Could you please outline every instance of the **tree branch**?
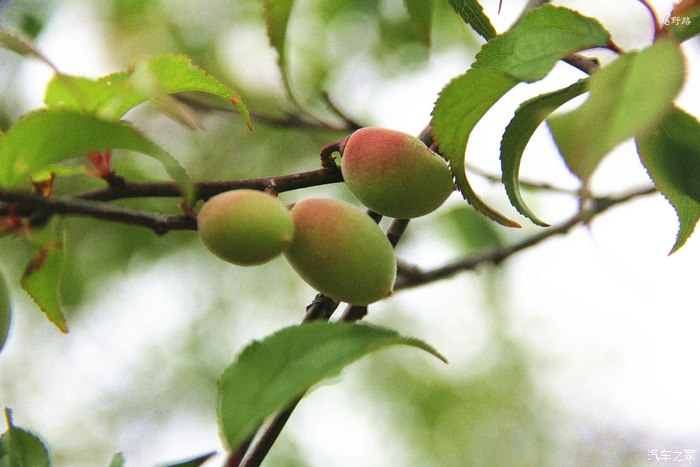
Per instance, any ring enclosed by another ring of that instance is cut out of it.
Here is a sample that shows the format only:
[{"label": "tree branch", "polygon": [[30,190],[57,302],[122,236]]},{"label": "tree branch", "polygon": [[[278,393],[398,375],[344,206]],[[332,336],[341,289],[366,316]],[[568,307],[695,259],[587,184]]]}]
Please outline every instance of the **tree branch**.
[{"label": "tree branch", "polygon": [[461,272],[474,270],[485,265],[498,265],[517,253],[558,235],[565,234],[580,224],[588,224],[597,216],[612,207],[641,196],[656,193],[656,187],[647,187],[614,197],[604,197],[592,198],[589,206],[560,225],[549,228],[507,247],[490,249],[431,270],[423,270],[416,266],[400,263],[399,276],[395,285],[395,290],[401,290],[448,278]]}]

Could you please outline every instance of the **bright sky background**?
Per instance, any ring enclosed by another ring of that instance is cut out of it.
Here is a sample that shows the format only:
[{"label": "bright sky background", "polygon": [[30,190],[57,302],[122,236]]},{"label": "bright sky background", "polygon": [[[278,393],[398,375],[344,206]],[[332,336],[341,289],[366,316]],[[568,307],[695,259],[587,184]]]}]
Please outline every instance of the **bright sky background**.
[{"label": "bright sky background", "polygon": [[[543,364],[538,366],[538,383],[572,413],[610,429],[651,434],[647,449],[700,449],[700,374],[696,358],[700,354],[697,264],[700,257],[700,242],[697,233],[677,255],[666,256],[675,239],[676,219],[672,208],[659,196],[652,196],[621,206],[596,219],[590,229],[579,228],[567,236],[555,238],[514,258],[507,264],[509,280],[505,293],[513,319],[512,332],[528,343]],[[118,307],[119,313],[101,313],[101,319],[64,337],[48,329],[41,337],[47,347],[62,349],[61,357],[33,368],[47,386],[25,396],[25,408],[50,436],[75,411],[100,406],[99,394],[116,384],[142,354],[186,322],[195,297],[177,293],[184,277],[196,285],[201,278],[201,266],[194,257],[135,269],[94,305],[101,308]],[[352,405],[352,384],[339,384],[319,389],[295,416],[302,443],[314,446],[315,465],[389,465],[401,455],[373,429],[375,421]],[[429,70],[397,81],[386,82],[357,73],[369,85],[352,101],[363,106],[371,105],[378,124],[415,133],[424,126],[438,91],[451,77],[462,72],[471,58],[457,52],[434,57]],[[89,1],[78,9],[62,8],[43,34],[40,49],[64,72],[94,76],[114,71],[102,58],[99,23],[90,19]],[[519,102],[535,93],[568,84],[580,74],[561,64],[543,84],[519,87],[480,124],[469,146],[471,164],[497,173],[501,126]],[[400,293],[390,301],[412,307],[425,303],[424,327],[403,330],[432,343],[453,361],[448,371],[459,371],[463,337],[455,332],[452,322],[437,323],[429,309],[440,296],[444,307],[450,307],[450,280],[418,290]],[[648,24],[645,10],[635,1],[573,1],[556,2],[600,18],[622,48],[641,48],[649,43],[651,29],[630,29],[629,24]],[[146,452],[130,451],[128,435],[119,440],[130,464],[138,466],[177,457],[179,445],[184,456],[218,447],[216,426],[166,427],[164,436]],[[620,192],[649,182],[630,144],[624,144],[606,159],[595,176],[593,186],[599,193]],[[540,129],[526,153],[521,174],[524,178],[576,185],[574,180],[557,158],[546,130]],[[686,89],[678,100],[680,107],[700,116],[700,44],[697,39],[686,45],[689,69]],[[39,63],[23,64],[24,102],[27,108],[40,107],[43,87],[51,73]],[[541,202],[542,217],[553,221],[566,217],[572,206],[554,196]],[[506,0],[502,16],[495,16],[496,1],[484,2],[499,31],[504,29],[518,11],[520,2]],[[407,255],[418,264],[435,264],[446,258],[439,245],[430,244]],[[28,335],[29,322],[18,313],[14,339]],[[475,181],[477,190],[505,198],[500,187]],[[263,318],[258,328],[248,330],[250,337],[266,335],[273,320]],[[131,341],[105,342],[102,336],[106,332],[131,334]],[[21,359],[19,349],[9,343],[2,359]],[[333,436],[328,423],[341,423],[344,437]],[[653,1],[658,12],[670,11],[671,1]],[[8,401],[22,422],[21,401]],[[261,57],[273,57],[272,51],[258,51]],[[346,449],[358,442],[368,449]],[[378,318],[383,319],[381,304],[375,307]],[[115,363],[107,369],[102,363],[108,358]],[[168,310],[168,320],[156,310]],[[127,298],[120,292],[126,289],[133,291]],[[143,309],[157,311],[144,317]]]}]

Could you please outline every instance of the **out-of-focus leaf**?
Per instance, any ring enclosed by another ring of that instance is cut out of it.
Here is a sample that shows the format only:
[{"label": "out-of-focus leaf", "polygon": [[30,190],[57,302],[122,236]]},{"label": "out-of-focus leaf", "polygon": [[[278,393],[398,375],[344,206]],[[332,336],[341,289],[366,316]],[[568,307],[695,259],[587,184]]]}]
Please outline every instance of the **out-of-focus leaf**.
[{"label": "out-of-focus leaf", "polygon": [[675,5],[670,15],[666,20],[663,28],[660,33],[661,36],[668,35],[679,41],[685,41],[696,35],[700,34],[700,1],[696,0],[684,0]]},{"label": "out-of-focus leaf", "polygon": [[446,212],[444,216],[446,222],[452,239],[464,250],[479,251],[491,248],[497,248],[504,245],[504,239],[495,224],[469,206],[458,206]]},{"label": "out-of-focus leaf", "polygon": [[212,452],[202,455],[189,459],[175,462],[171,463],[162,464],[162,467],[198,467],[204,464],[208,460],[216,454],[216,452]]},{"label": "out-of-focus leaf", "polygon": [[584,16],[577,12],[566,8],[544,5],[527,14],[519,24],[485,44],[477,55],[473,67],[484,67],[498,69],[521,81],[532,82],[544,78],[558,60],[575,51],[608,45],[610,41],[610,34],[596,19]]},{"label": "out-of-focus leaf", "polygon": [[294,4],[294,0],[261,0],[263,4],[267,33],[270,43],[275,49],[278,55],[278,62],[283,81],[289,97],[293,97],[287,71],[286,42],[287,29],[289,21]]},{"label": "out-of-focus leaf", "polygon": [[497,35],[497,33],[491,23],[489,18],[484,14],[483,9],[478,0],[448,0],[453,9],[461,16],[465,23],[472,27],[475,31],[488,41]]},{"label": "out-of-focus leaf", "polygon": [[587,88],[587,80],[583,79],[566,88],[538,96],[527,101],[520,105],[511,121],[506,128],[501,141],[501,157],[502,180],[511,203],[521,214],[527,217],[536,225],[545,226],[550,225],[539,219],[528,207],[521,196],[519,177],[519,170],[522,156],[526,146],[536,129],[552,112],[565,103],[585,92]]},{"label": "out-of-focus leaf", "polygon": [[183,56],[168,55],[141,59],[133,64],[130,72],[114,73],[96,80],[80,77],[56,75],[48,85],[45,97],[45,104],[50,107],[79,110],[95,114],[105,119],[118,120],[129,110],[138,105],[151,99],[179,92],[202,92],[221,97],[235,106],[249,128],[252,128],[249,113],[241,98],[237,93],[203,70],[192,63],[190,59]]},{"label": "out-of-focus leaf", "polygon": [[674,253],[683,246],[693,232],[700,217],[700,123],[692,116],[678,108],[674,108],[658,129],[643,137],[638,137],[636,141],[641,160],[655,184],[676,210],[680,224],[676,242],[670,253]]},{"label": "out-of-focus leaf", "polygon": [[126,462],[123,453],[118,453],[113,456],[113,457],[109,465],[109,467],[124,467]]},{"label": "out-of-focus leaf", "polygon": [[62,311],[60,301],[60,284],[65,256],[63,227],[61,221],[54,219],[49,225],[40,232],[33,232],[29,239],[39,247],[25,269],[21,281],[22,287],[40,309],[46,314],[47,318],[59,328],[62,332],[67,333],[68,329],[65,317]]},{"label": "out-of-focus leaf", "polygon": [[10,187],[37,172],[56,162],[95,151],[116,148],[133,150],[155,158],[162,164],[168,174],[180,184],[185,198],[189,200],[193,194],[193,185],[186,172],[170,154],[126,122],[112,122],[71,110],[42,109],[28,114],[14,124],[9,130],[0,149],[0,186]]},{"label": "out-of-focus leaf", "polygon": [[3,28],[0,28],[0,47],[10,50],[20,55],[34,58],[43,62],[51,68],[57,71],[57,69],[50,60],[43,55],[31,42],[31,41],[23,37],[18,33],[9,31]]},{"label": "out-of-focus leaf", "polygon": [[28,431],[14,425],[10,408],[5,408],[5,416],[8,427],[7,431],[0,436],[0,465],[10,467],[48,467],[50,463],[48,451],[40,439],[35,435]]},{"label": "out-of-focus leaf", "polygon": [[3,274],[0,270],[0,351],[2,351],[8,336],[10,326],[12,318],[12,305],[8,287]]},{"label": "out-of-focus leaf", "polygon": [[421,41],[426,47],[430,47],[431,43],[431,37],[433,13],[433,0],[404,0],[404,4],[409,14],[411,22]]},{"label": "out-of-focus leaf", "polygon": [[672,108],[672,103],[682,86],[684,75],[683,57],[676,43],[666,40],[662,40],[638,53],[625,54],[608,66],[595,73],[589,80],[590,97],[582,106],[569,113],[549,119],[549,124],[558,147],[569,169],[582,180],[587,181],[603,157],[623,141],[636,135],[642,135],[656,128]]},{"label": "out-of-focus leaf", "polygon": [[545,5],[532,11],[513,29],[484,44],[470,70],[453,80],[443,89],[433,110],[432,124],[436,141],[449,162],[458,187],[464,196],[479,212],[506,226],[519,227],[517,223],[507,218],[484,203],[471,188],[465,173],[465,152],[471,132],[481,118],[500,98],[520,81],[533,81],[543,78],[559,59],[574,51],[609,44],[609,35],[595,19],[585,17],[568,9]]},{"label": "out-of-focus leaf", "polygon": [[264,419],[282,409],[302,394],[311,386],[326,378],[336,376],[343,368],[364,355],[387,346],[398,345],[408,345],[422,349],[444,360],[438,352],[428,345],[416,339],[403,337],[391,330],[363,325],[321,322],[288,327],[262,340],[251,343],[224,372],[220,382],[220,393],[218,416],[222,436],[230,449],[237,449],[240,443],[247,439]]}]

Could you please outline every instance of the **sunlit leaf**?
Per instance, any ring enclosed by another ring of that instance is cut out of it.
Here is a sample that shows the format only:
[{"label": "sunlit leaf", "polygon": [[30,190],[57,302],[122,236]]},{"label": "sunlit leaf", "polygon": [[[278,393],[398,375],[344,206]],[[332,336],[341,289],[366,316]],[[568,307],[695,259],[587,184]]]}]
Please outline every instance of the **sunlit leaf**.
[{"label": "sunlit leaf", "polygon": [[431,44],[431,37],[433,13],[434,3],[433,5],[433,0],[404,0],[404,4],[409,14],[411,23],[416,31],[418,36],[423,44],[429,48]]},{"label": "sunlit leaf", "polygon": [[527,101],[520,105],[511,121],[506,128],[501,141],[501,156],[502,180],[511,203],[521,214],[527,217],[534,223],[541,226],[548,226],[548,224],[541,220],[528,208],[521,195],[519,179],[519,172],[522,156],[526,146],[536,129],[552,112],[565,103],[585,92],[587,88],[587,80],[581,80],[566,88],[538,96]]},{"label": "sunlit leaf", "polygon": [[113,457],[109,465],[109,467],[124,467],[126,464],[125,457],[122,453],[118,453],[113,456]]},{"label": "sunlit leaf", "polygon": [[287,93],[292,97],[291,87],[289,81],[287,66],[286,43],[287,29],[291,14],[294,4],[294,0],[261,0],[263,4],[267,33],[270,43],[277,51],[279,66]]},{"label": "sunlit leaf", "polygon": [[126,122],[113,122],[70,110],[51,110],[43,109],[26,115],[10,128],[0,149],[0,186],[11,187],[35,173],[44,169],[51,164],[91,152],[114,148],[133,150],[150,156],[158,160],[170,176],[179,183],[186,199],[191,199],[193,191],[193,185],[186,172],[170,154]]},{"label": "sunlit leaf", "polygon": [[448,159],[458,188],[477,211],[506,226],[519,227],[517,223],[507,218],[484,203],[471,188],[465,173],[465,153],[469,137],[473,129],[483,116],[504,94],[521,81],[531,81],[544,78],[557,61],[574,51],[609,44],[609,35],[597,21],[567,9],[546,5],[531,12],[511,30],[484,44],[470,70],[465,74],[453,80],[443,89],[433,110],[432,124],[435,138],[441,151]]},{"label": "sunlit leaf", "polygon": [[453,9],[461,16],[465,23],[472,27],[477,33],[481,35],[484,39],[489,40],[496,36],[497,34],[489,19],[484,13],[481,4],[476,0],[448,0]]},{"label": "sunlit leaf", "polygon": [[54,70],[57,70],[53,63],[49,60],[32,44],[30,40],[15,32],[10,31],[0,27],[0,47],[10,50],[22,56],[35,58],[43,62]]},{"label": "sunlit leaf", "polygon": [[33,232],[29,240],[38,245],[37,250],[26,267],[21,280],[22,287],[51,322],[55,324],[62,332],[67,333],[68,329],[65,317],[62,311],[60,300],[60,286],[65,256],[63,227],[61,221],[54,218],[47,227],[38,232]]},{"label": "sunlit leaf", "polygon": [[679,41],[685,41],[696,35],[700,34],[700,1],[696,0],[684,0],[675,5],[670,15],[666,19],[660,34],[661,36],[668,35]]},{"label": "sunlit leaf", "polygon": [[255,429],[264,419],[282,409],[296,398],[300,396],[311,386],[324,379],[338,375],[343,368],[364,355],[387,346],[398,345],[408,345],[422,349],[444,360],[433,348],[419,340],[403,337],[391,330],[363,325],[320,322],[289,327],[249,345],[225,371],[220,382],[220,397],[218,409],[219,424],[223,438],[231,449],[236,449]]},{"label": "sunlit leaf", "polygon": [[211,452],[206,454],[202,455],[189,459],[175,462],[171,463],[162,464],[162,467],[198,467],[202,465],[206,462],[212,457],[216,455],[216,452]]},{"label": "sunlit leaf", "polygon": [[682,247],[693,232],[700,217],[700,124],[694,117],[675,107],[660,126],[648,135],[636,139],[638,151],[642,162],[657,187],[673,206],[678,216],[680,224],[676,242],[671,251],[672,254]]},{"label": "sunlit leaf", "polygon": [[0,352],[4,346],[7,339],[12,318],[12,305],[9,290],[4,276],[0,270]]},{"label": "sunlit leaf", "polygon": [[0,465],[4,467],[48,467],[50,463],[48,451],[40,439],[35,435],[28,431],[13,424],[11,409],[5,407],[5,417],[8,428],[7,431],[0,436]]},{"label": "sunlit leaf", "polygon": [[134,107],[151,99],[179,92],[203,92],[220,97],[233,104],[241,115],[247,125],[251,129],[251,120],[247,109],[239,95],[202,69],[193,64],[189,57],[170,55],[140,59],[131,66],[131,71],[114,73],[95,80],[81,77],[58,75],[54,77],[47,87],[45,102],[48,107],[80,110],[97,115],[104,119],[117,120]]},{"label": "sunlit leaf", "polygon": [[594,74],[589,81],[590,96],[582,106],[569,113],[549,119],[549,124],[561,154],[571,171],[584,181],[590,177],[603,157],[623,141],[636,135],[641,135],[656,128],[671,109],[673,100],[682,86],[684,75],[683,58],[677,44],[667,40],[661,40],[640,52],[626,54]]}]

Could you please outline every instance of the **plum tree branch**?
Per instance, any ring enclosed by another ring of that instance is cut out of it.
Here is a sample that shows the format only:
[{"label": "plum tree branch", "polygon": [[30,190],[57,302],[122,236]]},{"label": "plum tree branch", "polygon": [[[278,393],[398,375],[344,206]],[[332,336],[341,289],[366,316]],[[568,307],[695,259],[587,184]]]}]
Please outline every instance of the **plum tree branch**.
[{"label": "plum tree branch", "polygon": [[400,263],[399,274],[394,290],[399,290],[422,285],[451,277],[461,272],[470,271],[486,265],[498,265],[517,253],[534,246],[554,236],[565,234],[577,226],[583,224],[588,224],[597,216],[612,207],[639,197],[657,192],[656,187],[645,187],[621,195],[592,198],[586,207],[566,221],[558,225],[547,229],[504,248],[493,248],[430,270],[423,270],[417,266]]}]

